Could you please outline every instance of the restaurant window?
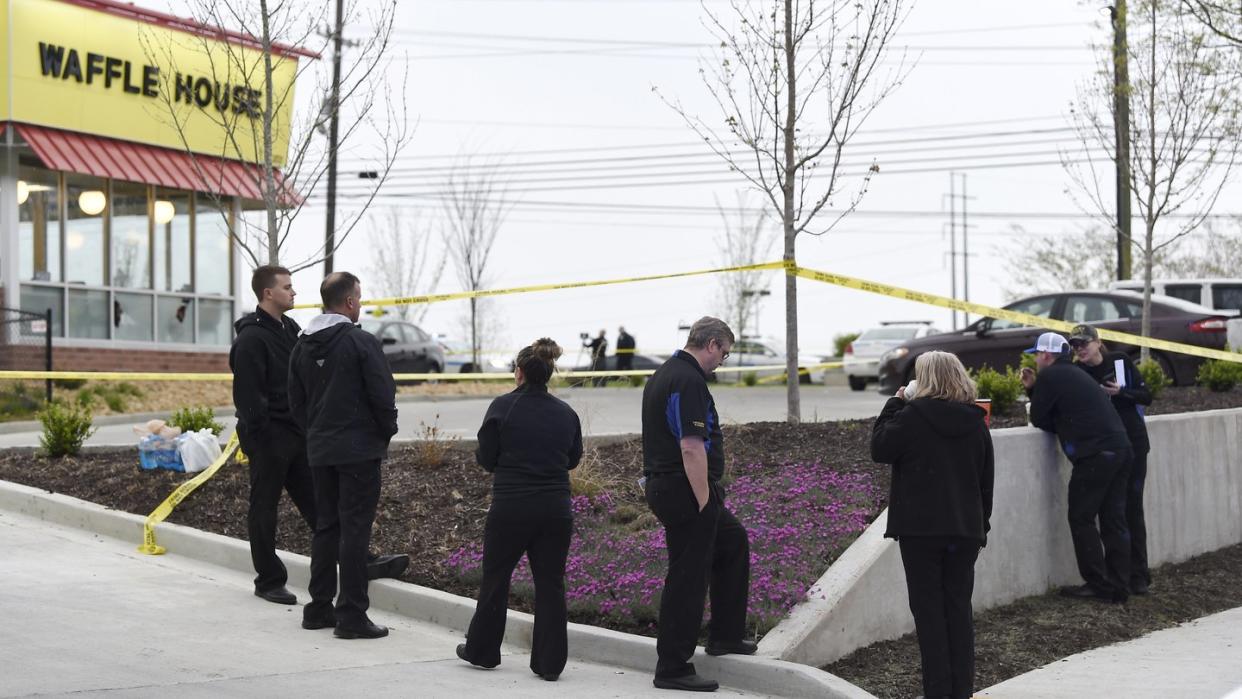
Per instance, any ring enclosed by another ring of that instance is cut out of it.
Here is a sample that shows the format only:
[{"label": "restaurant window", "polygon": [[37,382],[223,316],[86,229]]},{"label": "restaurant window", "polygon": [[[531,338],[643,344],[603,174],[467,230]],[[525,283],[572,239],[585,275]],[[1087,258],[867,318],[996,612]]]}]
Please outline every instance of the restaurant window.
[{"label": "restaurant window", "polygon": [[230,228],[232,207],[229,200],[223,199],[218,204],[208,195],[200,195],[196,198],[195,215],[195,291],[201,294],[229,295],[231,291],[231,253]]},{"label": "restaurant window", "polygon": [[157,188],[153,208],[155,230],[154,241],[154,255],[155,287],[158,291],[193,292],[191,273],[192,255],[191,222],[191,195],[187,192]]},{"label": "restaurant window", "polygon": [[148,187],[145,185],[113,181],[112,186],[110,229],[111,286],[138,289],[150,289],[150,241],[151,235],[150,204],[148,200]]},{"label": "restaurant window", "polygon": [[106,284],[107,259],[105,244],[105,217],[107,209],[106,181],[100,178],[66,173],[65,180],[66,215],[65,220],[65,280],[71,284],[102,286]]},{"label": "restaurant window", "polygon": [[132,341],[151,341],[153,337],[153,308],[154,298],[151,294],[116,292],[114,296],[113,309],[113,339]]},{"label": "restaurant window", "polygon": [[[43,315],[48,309],[52,309],[52,332],[55,337],[64,337],[64,322],[63,311],[64,289],[57,287],[50,287],[26,285],[21,286],[21,310],[31,313]],[[40,334],[33,331],[27,334],[36,335]],[[23,328],[29,328],[28,324],[23,324]]]},{"label": "restaurant window", "polygon": [[61,282],[61,263],[59,175],[55,172],[29,167],[20,167],[17,194],[19,213],[18,241],[20,253],[20,279],[24,281]]},{"label": "restaurant window", "polygon": [[71,288],[68,293],[68,337],[91,339],[109,339],[109,292],[102,290],[92,290]]},{"label": "restaurant window", "polygon": [[193,297],[169,296],[160,296],[157,300],[157,313],[156,317],[157,335],[157,340],[162,343],[194,343],[195,314],[194,301]]},{"label": "restaurant window", "polygon": [[199,324],[198,343],[205,345],[230,345],[232,338],[232,301],[200,299],[198,303]]}]

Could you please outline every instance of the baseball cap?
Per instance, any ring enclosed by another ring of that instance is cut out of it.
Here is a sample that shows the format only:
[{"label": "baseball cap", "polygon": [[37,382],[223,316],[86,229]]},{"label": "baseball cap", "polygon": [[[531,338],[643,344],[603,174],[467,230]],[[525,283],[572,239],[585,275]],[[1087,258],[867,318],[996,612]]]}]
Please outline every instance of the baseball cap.
[{"label": "baseball cap", "polygon": [[1031,354],[1039,352],[1048,352],[1056,354],[1061,354],[1069,342],[1062,336],[1056,333],[1051,332],[1047,332],[1042,334],[1038,337],[1034,346],[1025,350],[1024,353]]},{"label": "baseball cap", "polygon": [[1079,324],[1072,329],[1069,340],[1072,343],[1076,341],[1085,342],[1095,341],[1099,339],[1098,331],[1092,326],[1084,324]]}]

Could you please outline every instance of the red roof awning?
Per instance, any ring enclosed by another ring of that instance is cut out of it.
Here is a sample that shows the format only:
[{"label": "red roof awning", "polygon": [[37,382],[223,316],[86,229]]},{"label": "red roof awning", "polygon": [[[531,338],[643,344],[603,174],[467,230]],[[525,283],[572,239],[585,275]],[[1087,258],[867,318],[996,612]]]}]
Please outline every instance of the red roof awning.
[{"label": "red roof awning", "polygon": [[[16,130],[44,164],[52,169],[159,186],[262,201],[262,167],[248,163],[97,136],[24,124],[14,124]],[[296,204],[300,198],[286,188],[283,177],[276,171],[276,185],[282,192],[282,205]]]}]

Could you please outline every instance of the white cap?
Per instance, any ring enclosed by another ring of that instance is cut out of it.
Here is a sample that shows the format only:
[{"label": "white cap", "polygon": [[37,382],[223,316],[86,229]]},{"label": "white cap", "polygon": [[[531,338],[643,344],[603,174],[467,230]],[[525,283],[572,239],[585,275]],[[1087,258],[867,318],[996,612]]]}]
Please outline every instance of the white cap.
[{"label": "white cap", "polygon": [[1062,336],[1056,333],[1051,332],[1047,332],[1042,334],[1038,337],[1034,346],[1025,350],[1024,353],[1031,354],[1039,352],[1047,352],[1055,354],[1062,354],[1068,346],[1068,341]]}]

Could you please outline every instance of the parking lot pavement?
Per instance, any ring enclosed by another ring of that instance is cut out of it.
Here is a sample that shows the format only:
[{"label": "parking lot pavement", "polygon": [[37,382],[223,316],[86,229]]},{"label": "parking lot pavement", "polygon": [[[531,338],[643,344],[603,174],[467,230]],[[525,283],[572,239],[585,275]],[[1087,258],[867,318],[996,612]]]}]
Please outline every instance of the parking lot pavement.
[{"label": "parking lot pavement", "polygon": [[[219,697],[432,697],[652,697],[668,695],[653,688],[648,673],[571,659],[559,682],[545,682],[528,670],[529,654],[506,646],[499,669],[479,671],[455,658],[454,649],[463,636],[435,625],[392,614],[374,613],[374,621],[390,626],[391,635],[381,640],[335,640],[330,630],[307,631],[300,628],[300,608],[275,605],[253,597],[250,575],[173,554],[155,557],[138,554],[133,544],[0,510],[0,553],[5,591],[0,600],[6,631],[0,635],[0,696]],[[722,689],[718,694],[741,697],[739,692]],[[304,601],[306,591],[294,589]]]},{"label": "parking lot pavement", "polygon": [[[568,402],[580,415],[585,433],[589,436],[636,434],[641,431],[641,388],[601,388],[558,389],[555,394]],[[399,422],[398,440],[419,439],[431,425],[437,427],[441,434],[469,439],[474,437],[491,398],[405,400],[398,402]],[[842,386],[803,386],[801,391],[802,417],[804,421],[819,421],[869,418],[879,413],[885,399],[873,390],[854,392]],[[784,421],[786,413],[785,386],[740,387],[716,385],[712,389],[722,421],[725,425],[761,421]],[[137,442],[129,423],[102,425],[85,444],[93,446],[133,446]],[[39,446],[38,431],[32,425],[29,431],[0,434],[0,448]],[[227,439],[234,423],[233,418],[217,418],[228,427],[222,438]]]}]

